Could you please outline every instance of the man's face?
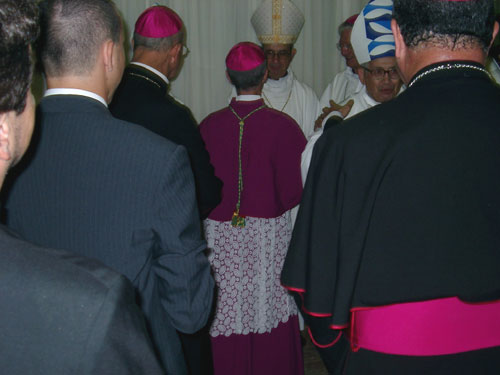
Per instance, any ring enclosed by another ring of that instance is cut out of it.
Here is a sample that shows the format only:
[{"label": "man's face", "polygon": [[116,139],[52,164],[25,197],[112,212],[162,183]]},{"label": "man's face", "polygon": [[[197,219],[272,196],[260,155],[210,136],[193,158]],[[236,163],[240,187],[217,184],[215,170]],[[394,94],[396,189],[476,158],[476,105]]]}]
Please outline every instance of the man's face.
[{"label": "man's face", "polygon": [[269,74],[269,78],[276,80],[279,79],[287,74],[287,70],[296,52],[292,45],[288,44],[264,44],[263,47],[267,60],[267,65]]},{"label": "man's face", "polygon": [[380,103],[393,99],[398,93],[401,87],[402,83],[401,79],[396,69],[396,59],[393,57],[383,57],[374,60],[368,63],[368,69],[363,68],[359,70],[359,76],[361,81],[366,85],[366,89],[369,95],[376,101]]},{"label": "man's face", "polygon": [[11,150],[13,158],[12,165],[14,165],[22,158],[28,147],[33,133],[35,116],[35,100],[30,90],[27,95],[26,105],[24,111],[19,114],[13,114],[14,118],[14,125],[13,125],[15,141],[15,149]]},{"label": "man's face", "polygon": [[354,53],[351,43],[351,36],[352,28],[347,28],[342,31],[340,37],[338,45],[341,55],[345,58],[346,64],[349,68],[355,69],[359,67],[359,64]]}]

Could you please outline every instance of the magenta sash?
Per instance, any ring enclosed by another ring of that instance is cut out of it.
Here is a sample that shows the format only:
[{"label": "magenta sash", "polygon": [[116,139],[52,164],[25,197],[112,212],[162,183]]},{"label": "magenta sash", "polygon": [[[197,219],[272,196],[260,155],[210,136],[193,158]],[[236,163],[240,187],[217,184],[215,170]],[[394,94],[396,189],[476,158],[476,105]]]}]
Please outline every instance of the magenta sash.
[{"label": "magenta sash", "polygon": [[452,354],[493,347],[500,346],[500,300],[486,303],[466,303],[454,297],[418,302],[405,303],[369,308],[358,308],[352,309],[351,318],[351,345],[355,352],[361,348],[381,353],[412,356],[428,356]]}]

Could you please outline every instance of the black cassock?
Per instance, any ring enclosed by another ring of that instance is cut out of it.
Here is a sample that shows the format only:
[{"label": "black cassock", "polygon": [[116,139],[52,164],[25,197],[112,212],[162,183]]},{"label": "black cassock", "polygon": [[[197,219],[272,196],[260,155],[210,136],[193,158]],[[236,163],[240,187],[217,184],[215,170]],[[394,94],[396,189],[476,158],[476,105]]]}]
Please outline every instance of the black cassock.
[{"label": "black cassock", "polygon": [[[315,320],[338,328],[349,327],[350,309],[457,296],[467,302],[500,300],[500,90],[478,64],[468,62],[452,62],[449,69],[435,69],[439,64],[427,67],[415,76],[428,71],[396,99],[363,112],[326,131],[318,141],[315,147],[300,209],[282,274],[282,284],[303,291],[304,307],[307,311],[330,316]],[[382,354],[361,349],[348,354],[344,373],[418,374],[449,373],[500,373],[500,347],[445,356],[414,357]],[[470,66],[458,69],[455,63]]]},{"label": "black cassock", "polygon": [[182,105],[169,95],[167,83],[154,73],[149,70],[137,65],[131,64],[126,68],[121,82],[114,95],[113,100],[110,104],[110,110],[114,116],[120,119],[141,125],[151,131],[175,143],[186,147],[190,160],[194,176],[199,210],[202,218],[207,217],[210,211],[220,203],[222,183],[215,175],[214,169],[210,162],[209,156],[190,110]]}]

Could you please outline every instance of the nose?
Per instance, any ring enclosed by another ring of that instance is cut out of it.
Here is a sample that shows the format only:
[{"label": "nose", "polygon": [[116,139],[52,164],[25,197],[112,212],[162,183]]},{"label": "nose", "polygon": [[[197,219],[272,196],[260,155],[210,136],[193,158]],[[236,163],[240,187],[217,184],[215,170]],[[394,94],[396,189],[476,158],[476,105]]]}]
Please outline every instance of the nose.
[{"label": "nose", "polygon": [[274,62],[278,62],[279,60],[279,56],[276,52],[275,54],[272,54],[270,58],[271,61]]}]

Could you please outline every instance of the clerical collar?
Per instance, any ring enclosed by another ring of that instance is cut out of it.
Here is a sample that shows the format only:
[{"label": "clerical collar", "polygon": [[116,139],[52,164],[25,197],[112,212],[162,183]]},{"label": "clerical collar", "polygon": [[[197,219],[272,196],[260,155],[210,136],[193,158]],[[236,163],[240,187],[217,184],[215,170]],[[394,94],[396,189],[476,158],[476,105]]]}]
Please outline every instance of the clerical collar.
[{"label": "clerical collar", "polygon": [[156,69],[148,65],[138,62],[131,62],[130,65],[134,65],[139,66],[147,70],[148,70],[158,76],[168,85],[169,85],[169,81],[167,77],[162,73]]},{"label": "clerical collar", "polygon": [[53,88],[51,89],[47,89],[44,95],[44,97],[59,95],[74,95],[87,97],[98,101],[106,107],[108,107],[107,103],[102,97],[95,93],[85,90],[70,88]]},{"label": "clerical collar", "polygon": [[481,72],[488,76],[491,80],[491,74],[480,64],[476,62],[472,61],[443,61],[425,67],[415,74],[410,81],[408,85],[408,89],[412,86],[418,81],[429,75],[433,75],[439,72],[454,71],[466,70],[464,71],[476,71]]},{"label": "clerical collar", "polygon": [[239,95],[236,97],[236,101],[241,101],[245,102],[252,101],[260,100],[261,98],[261,96],[259,95]]},{"label": "clerical collar", "polygon": [[264,89],[267,89],[274,92],[285,91],[291,90],[294,79],[294,77],[292,72],[289,68],[286,75],[278,80],[268,79],[264,85]]}]

